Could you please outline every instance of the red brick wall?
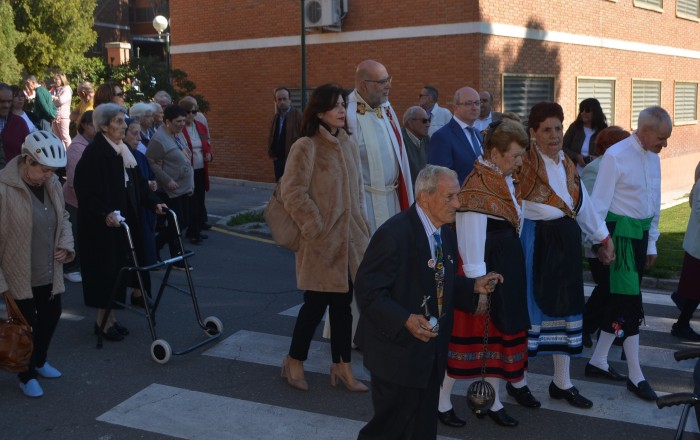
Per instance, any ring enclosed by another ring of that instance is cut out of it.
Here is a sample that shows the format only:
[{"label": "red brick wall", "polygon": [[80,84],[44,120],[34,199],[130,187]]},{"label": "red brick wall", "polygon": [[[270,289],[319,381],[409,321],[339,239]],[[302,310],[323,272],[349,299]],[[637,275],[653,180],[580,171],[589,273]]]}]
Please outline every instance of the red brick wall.
[{"label": "red brick wall", "polygon": [[[566,112],[566,125],[574,120],[576,108],[576,76],[616,78],[615,124],[630,128],[631,78],[652,78],[662,80],[662,105],[673,113],[673,80],[697,81],[700,60],[612,50],[600,48],[477,34],[465,35],[307,45],[307,85],[311,87],[333,81],[352,88],[356,64],[369,57],[382,62],[394,78],[390,100],[400,118],[407,107],[417,103],[419,90],[425,84],[433,84],[441,91],[440,105],[449,105],[455,90],[465,85],[491,90],[496,100],[496,110],[501,108],[501,73],[556,74],[556,97]],[[437,24],[485,21],[564,32],[672,46],[700,50],[700,38],[688,38],[689,33],[697,36],[700,24],[675,17],[675,3],[668,1],[664,14],[634,8],[631,0],[612,2],[601,0],[578,1],[579,8],[572,13],[570,2],[490,0],[471,2],[456,0],[381,2],[374,0],[351,0],[349,14],[343,25],[343,32]],[[277,86],[300,87],[300,46],[291,47],[173,55],[173,66],[185,69],[211,104],[209,118],[215,155],[211,173],[218,176],[262,181],[273,181],[272,165],[266,154],[269,125],[274,109],[272,90]],[[300,22],[299,1],[212,0],[205,2],[188,2],[174,0],[170,2],[173,45],[299,35]],[[695,125],[674,127],[669,149],[663,153],[662,158],[700,151],[695,140],[700,138],[700,129]]]}]

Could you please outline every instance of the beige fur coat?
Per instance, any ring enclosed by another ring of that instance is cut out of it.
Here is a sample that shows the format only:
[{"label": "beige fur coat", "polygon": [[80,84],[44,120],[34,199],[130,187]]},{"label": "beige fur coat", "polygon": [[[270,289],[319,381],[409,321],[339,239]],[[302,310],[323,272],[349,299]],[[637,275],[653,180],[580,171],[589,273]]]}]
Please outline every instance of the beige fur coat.
[{"label": "beige fur coat", "polygon": [[[0,171],[0,292],[10,291],[14,299],[19,300],[32,298],[31,281],[31,267],[32,196],[19,175],[24,157],[18,155]],[[74,243],[69,216],[65,208],[62,187],[57,177],[54,174],[46,184],[47,193],[55,209],[57,224],[54,247],[68,250],[65,261],[54,261],[52,293],[57,294],[65,291],[63,276],[63,263],[72,261],[75,256]]]},{"label": "beige fur coat", "polygon": [[348,292],[348,278],[353,281],[369,241],[370,231],[364,206],[364,191],[360,169],[360,160],[358,148],[344,130],[340,130],[337,139],[321,126],[319,132],[312,137],[302,137],[292,146],[280,184],[281,196],[286,209],[301,231],[300,249],[296,252],[296,267],[297,285],[298,289],[326,292]]}]

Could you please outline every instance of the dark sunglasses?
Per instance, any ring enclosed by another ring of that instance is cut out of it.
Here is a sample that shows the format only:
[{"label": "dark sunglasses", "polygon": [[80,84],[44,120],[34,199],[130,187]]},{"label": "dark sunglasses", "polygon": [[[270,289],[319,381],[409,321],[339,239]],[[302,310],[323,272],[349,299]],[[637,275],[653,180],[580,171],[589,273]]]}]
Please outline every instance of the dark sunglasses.
[{"label": "dark sunglasses", "polygon": [[124,92],[118,92],[120,93],[115,93],[114,96],[118,97],[122,97],[124,94]]},{"label": "dark sunglasses", "polygon": [[188,110],[187,113],[190,114],[197,114],[198,112],[198,110]]},{"label": "dark sunglasses", "polygon": [[420,121],[424,124],[428,124],[432,121],[431,120],[430,118],[414,118],[410,120],[416,121]]}]

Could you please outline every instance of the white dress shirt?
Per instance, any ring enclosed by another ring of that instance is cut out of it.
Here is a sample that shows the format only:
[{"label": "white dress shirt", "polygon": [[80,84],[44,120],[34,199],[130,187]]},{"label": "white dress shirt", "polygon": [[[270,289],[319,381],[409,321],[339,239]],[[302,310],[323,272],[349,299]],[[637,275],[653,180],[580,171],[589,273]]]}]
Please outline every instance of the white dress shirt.
[{"label": "white dress shirt", "polygon": [[492,121],[492,112],[488,112],[490,113],[483,119],[478,119],[474,122],[473,126],[480,132],[486,129]]},{"label": "white dress shirt", "polygon": [[432,109],[428,113],[431,118],[431,124],[429,128],[429,136],[432,136],[433,133],[448,123],[452,117],[452,113],[447,109],[441,107],[436,103]]},{"label": "white dress shirt", "polygon": [[636,134],[636,133],[609,148],[602,157],[592,196],[598,215],[604,218],[609,212],[636,219],[653,218],[650,230],[647,251],[647,255],[657,255],[656,242],[659,236],[658,227],[660,212],[661,191],[660,187],[661,181],[660,160],[657,154],[644,150]]},{"label": "white dress shirt", "polygon": [[470,131],[466,129],[469,127],[475,128],[473,125],[471,126],[465,122],[462,121],[458,118],[453,116],[453,118],[461,128],[465,135],[473,150],[479,158],[483,156],[483,150],[481,144],[474,146],[472,141],[473,139]]},{"label": "white dress shirt", "polygon": [[[607,237],[609,233],[605,223],[604,216],[601,217],[592,202],[584,186],[581,184],[581,191],[582,203],[577,215],[576,220],[582,230],[590,239],[594,243],[599,243]],[[558,151],[559,163],[542,153],[537,149],[544,162],[550,186],[561,199],[573,210],[573,198],[568,192],[564,162],[565,157],[563,151]],[[564,212],[559,209],[549,205],[524,200],[524,217],[531,220],[553,220],[565,216]]]}]

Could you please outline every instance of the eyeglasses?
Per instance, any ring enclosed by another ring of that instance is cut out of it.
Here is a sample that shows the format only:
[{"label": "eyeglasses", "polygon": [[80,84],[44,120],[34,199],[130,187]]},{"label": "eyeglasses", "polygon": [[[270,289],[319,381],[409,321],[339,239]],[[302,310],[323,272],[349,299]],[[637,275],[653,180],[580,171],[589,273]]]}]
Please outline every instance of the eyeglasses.
[{"label": "eyeglasses", "polygon": [[481,103],[481,102],[477,100],[478,101],[467,101],[460,103],[458,102],[454,104],[457,106],[463,106],[472,107],[470,106],[479,107]]},{"label": "eyeglasses", "polygon": [[489,99],[487,99],[483,98],[485,99],[480,99],[480,103],[483,104],[488,103],[489,101]]},{"label": "eyeglasses", "polygon": [[387,78],[379,80],[373,80],[365,79],[364,81],[378,84],[382,86],[386,86],[387,84],[391,84],[392,80],[392,76],[391,75],[387,77]]},{"label": "eyeglasses", "polygon": [[189,114],[195,114],[195,116],[198,112],[198,110],[194,109],[195,110],[190,110],[186,112]]},{"label": "eyeglasses", "polygon": [[430,124],[431,122],[431,118],[413,118],[410,120],[415,121],[420,121],[424,124]]},{"label": "eyeglasses", "polygon": [[117,92],[119,93],[114,93],[114,96],[119,97],[123,97],[124,93],[125,92]]},{"label": "eyeglasses", "polygon": [[432,95],[427,94],[419,94],[419,99],[423,97],[428,97]]}]

